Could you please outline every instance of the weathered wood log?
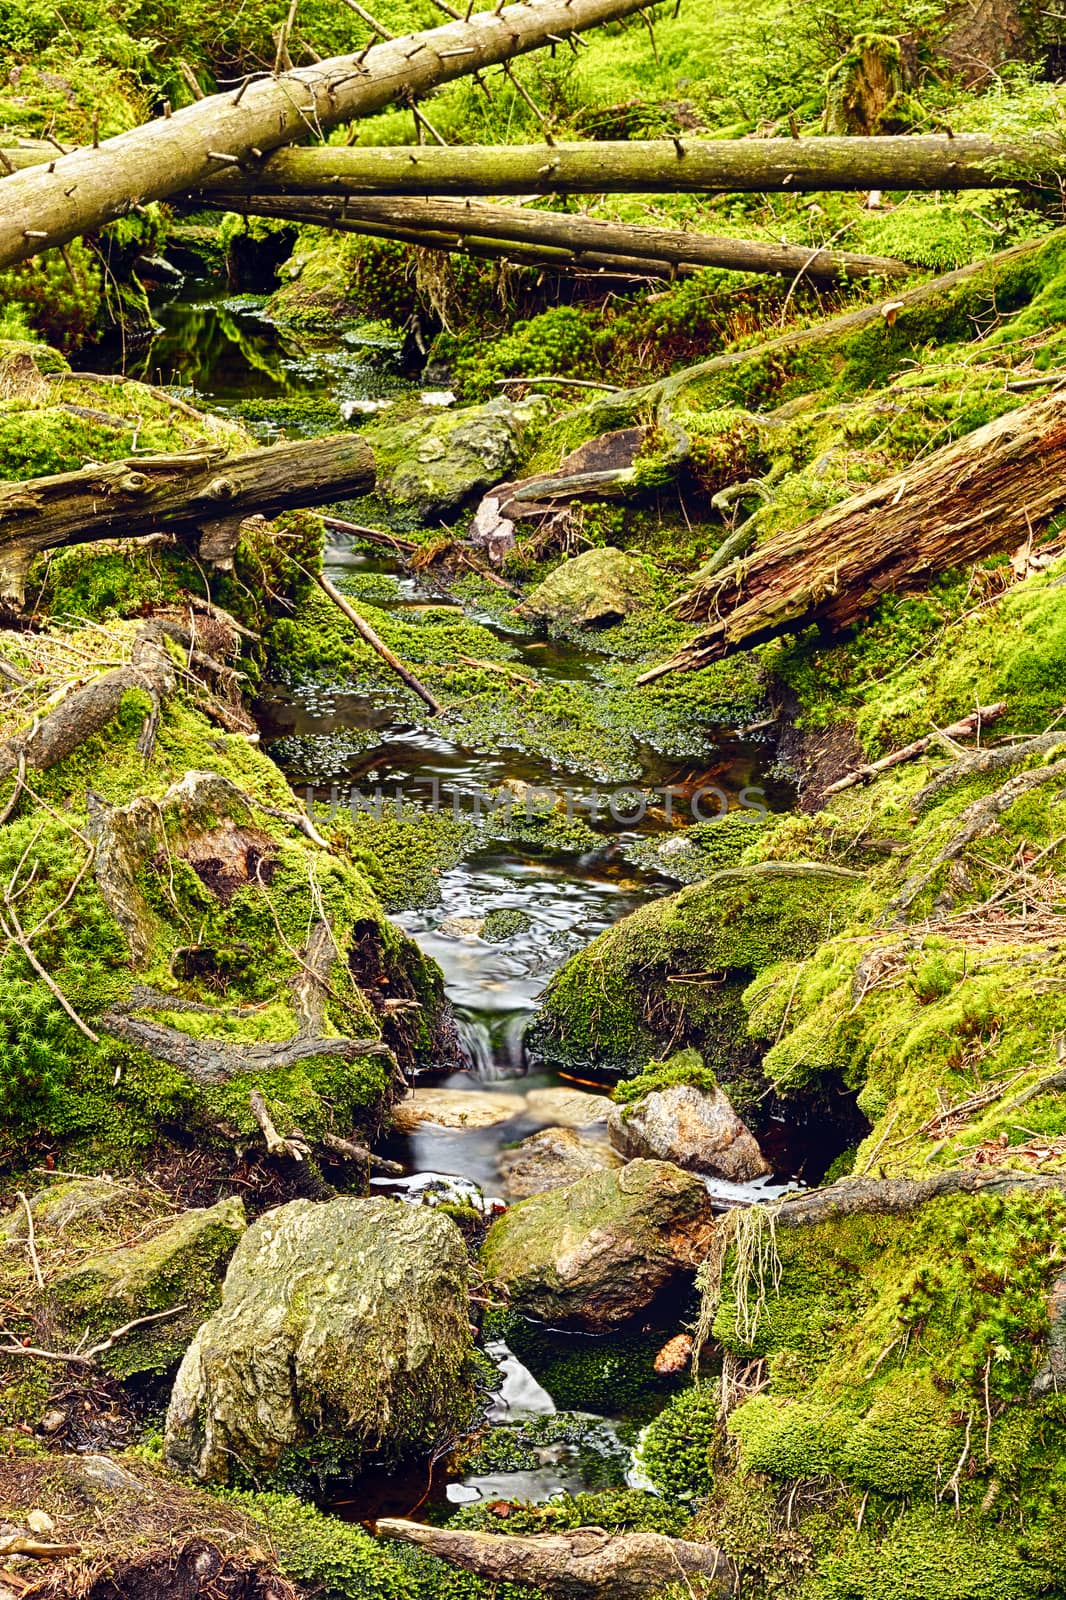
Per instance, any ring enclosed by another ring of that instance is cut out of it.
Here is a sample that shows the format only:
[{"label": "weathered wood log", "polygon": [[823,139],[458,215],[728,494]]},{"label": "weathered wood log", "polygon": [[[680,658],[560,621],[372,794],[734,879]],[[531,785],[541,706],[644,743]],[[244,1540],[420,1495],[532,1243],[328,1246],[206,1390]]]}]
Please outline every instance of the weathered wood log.
[{"label": "weathered wood log", "polygon": [[686,619],[716,618],[712,627],[677,654],[638,679],[647,683],[671,671],[700,666],[815,621],[830,629],[846,629],[861,620],[884,594],[921,586],[938,573],[965,565],[1017,544],[1066,504],[1066,395],[1059,394],[1014,410],[791,531],[774,536],[718,575],[711,583],[689,592],[677,610]]},{"label": "weathered wood log", "polygon": [[625,17],[641,8],[643,0],[529,0],[420,33],[382,42],[357,54],[334,58],[239,86],[238,90],[207,97],[175,113],[104,141],[96,148],[82,148],[6,178],[0,228],[0,266],[8,266],[94,230],[144,204],[194,189],[246,162],[254,169],[266,152],[403,100],[409,103],[433,87],[532,51],[558,38]]},{"label": "weathered wood log", "polygon": [[906,276],[912,269],[899,260],[877,256],[706,235],[702,233],[614,223],[594,218],[464,201],[394,197],[385,199],[306,197],[296,193],[274,196],[223,190],[210,194],[209,205],[252,214],[310,222],[341,230],[360,232],[360,223],[370,223],[389,237],[398,229],[416,236],[423,231],[460,240],[466,237],[563,250],[579,265],[587,251],[603,257],[722,268],[830,283],[850,278]]},{"label": "weathered wood log", "polygon": [[0,485],[0,600],[21,607],[28,569],[35,556],[50,548],[105,539],[147,536],[162,531],[198,533],[200,556],[222,567],[231,565],[242,519],[254,511],[269,515],[287,508],[319,504],[372,489],[375,481],[374,451],[354,433],[348,433],[270,446],[232,457],[220,449],[197,450],[185,454],[145,456],[85,467],[78,471]]},{"label": "weathered wood log", "polygon": [[1058,190],[1058,177],[1066,160],[1066,142],[1061,135],[1040,133],[1022,140],[1004,141],[977,134],[792,139],[639,141],[510,146],[337,147],[283,150],[265,161],[253,177],[227,172],[219,179],[227,188],[254,187],[257,192],[345,193],[371,195],[496,195],[542,193],[768,192],[977,189],[1031,185]]},{"label": "weathered wood log", "polygon": [[436,1527],[400,1519],[384,1518],[377,1522],[378,1533],[416,1546],[453,1565],[497,1583],[511,1583],[535,1588],[563,1600],[645,1600],[677,1583],[696,1596],[728,1596],[734,1594],[738,1576],[734,1561],[717,1547],[651,1533],[610,1534],[601,1528],[581,1528],[566,1533],[527,1536],[499,1535]]}]

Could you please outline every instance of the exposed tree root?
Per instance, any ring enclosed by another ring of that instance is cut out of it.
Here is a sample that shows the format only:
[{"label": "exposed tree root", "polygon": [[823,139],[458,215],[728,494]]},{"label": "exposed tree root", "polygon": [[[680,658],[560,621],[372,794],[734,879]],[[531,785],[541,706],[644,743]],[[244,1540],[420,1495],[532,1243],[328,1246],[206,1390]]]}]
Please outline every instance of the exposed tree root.
[{"label": "exposed tree root", "polygon": [[430,1526],[392,1518],[380,1520],[377,1525],[380,1534],[417,1546],[455,1566],[497,1583],[506,1582],[539,1589],[562,1600],[644,1600],[675,1583],[684,1586],[690,1595],[723,1596],[733,1595],[738,1576],[734,1562],[717,1547],[650,1533],[611,1534],[600,1528],[583,1528],[560,1534],[517,1536],[480,1533]]},{"label": "exposed tree root", "polygon": [[1009,769],[1020,764],[1033,755],[1045,754],[1066,744],[1066,730],[1058,729],[1021,741],[967,753],[937,774],[913,799],[912,806],[917,812],[925,808],[947,789],[976,776]]},{"label": "exposed tree root", "polygon": [[[886,909],[886,914],[900,914],[906,911],[930,883],[941,866],[958,858],[970,844],[993,826],[998,818],[1028,792],[1046,782],[1059,780],[1066,784],[1066,760],[1031,769],[1012,778],[991,794],[979,798],[962,812],[959,829],[927,869],[912,875]],[[1060,736],[1059,742],[1066,742],[1066,736]]]}]

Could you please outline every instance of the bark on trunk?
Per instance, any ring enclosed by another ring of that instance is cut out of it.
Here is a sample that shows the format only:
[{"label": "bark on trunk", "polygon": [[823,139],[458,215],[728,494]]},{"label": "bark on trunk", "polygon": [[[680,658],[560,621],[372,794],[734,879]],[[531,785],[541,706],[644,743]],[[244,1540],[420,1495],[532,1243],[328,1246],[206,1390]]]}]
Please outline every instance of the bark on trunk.
[{"label": "bark on trunk", "polygon": [[465,201],[399,198],[343,200],[325,197],[242,195],[225,191],[211,198],[210,205],[275,217],[290,217],[357,233],[366,222],[390,235],[395,228],[418,235],[421,230],[461,239],[466,236],[564,250],[578,266],[586,252],[666,263],[696,265],[792,277],[799,275],[823,283],[871,276],[898,277],[912,270],[903,262],[888,258],[728,238],[644,226],[615,224],[598,219]]},{"label": "bark on trunk", "polygon": [[492,196],[536,193],[840,191],[978,189],[1035,185],[1056,190],[1066,154],[1066,141],[1060,135],[1042,133],[1011,142],[978,134],[747,140],[671,140],[512,146],[337,147],[282,150],[262,163],[254,175],[224,171],[214,186],[259,193]]},{"label": "bark on trunk", "polygon": [[189,107],[92,147],[64,155],[4,180],[4,210],[0,222],[0,267],[11,265],[103,225],[143,204],[199,187],[247,162],[254,168],[266,152],[360,116],[371,114],[399,100],[410,100],[443,83],[534,50],[551,41],[639,11],[645,0],[541,0],[486,13],[421,33],[383,42],[359,54],[334,58],[199,100]]},{"label": "bark on trunk", "polygon": [[1066,504],[1066,395],[1057,394],[1009,413],[794,530],[776,536],[685,597],[678,610],[687,619],[715,618],[714,626],[670,660],[645,673],[639,682],[648,682],[674,669],[699,667],[787,631],[818,622],[832,629],[847,629],[867,615],[882,595],[929,582],[932,575],[976,561],[1020,542]]},{"label": "bark on trunk", "polygon": [[650,1533],[611,1535],[601,1528],[584,1528],[561,1534],[522,1536],[488,1534],[441,1528],[390,1518],[377,1521],[378,1533],[414,1545],[455,1566],[497,1583],[513,1583],[538,1589],[561,1600],[645,1600],[676,1583],[694,1595],[726,1597],[734,1594],[738,1573],[732,1560],[716,1547]]},{"label": "bark on trunk", "polygon": [[86,467],[79,471],[0,485],[0,600],[19,606],[23,603],[26,576],[33,558],[46,549],[104,539],[138,537],[164,531],[187,533],[199,530],[199,554],[223,568],[231,563],[242,519],[254,511],[269,515],[288,507],[309,506],[372,489],[375,481],[374,454],[368,445],[351,433],[271,446],[237,456],[209,449],[181,455],[147,456]]}]

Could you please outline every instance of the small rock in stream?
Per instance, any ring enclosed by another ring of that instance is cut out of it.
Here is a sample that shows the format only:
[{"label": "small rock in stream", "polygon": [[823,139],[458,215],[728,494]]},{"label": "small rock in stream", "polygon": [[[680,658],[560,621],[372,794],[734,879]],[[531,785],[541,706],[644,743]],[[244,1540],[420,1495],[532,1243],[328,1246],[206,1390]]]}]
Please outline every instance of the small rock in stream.
[{"label": "small rock in stream", "polygon": [[584,1139],[571,1127],[555,1127],[546,1129],[524,1140],[515,1148],[501,1152],[499,1163],[508,1195],[518,1199],[560,1188],[592,1172],[605,1170],[621,1165],[621,1159],[605,1140]]},{"label": "small rock in stream", "polygon": [[503,1092],[441,1088],[417,1088],[392,1108],[393,1123],[399,1131],[410,1132],[426,1124],[448,1129],[474,1129],[490,1127],[524,1113],[528,1107],[526,1095]]}]

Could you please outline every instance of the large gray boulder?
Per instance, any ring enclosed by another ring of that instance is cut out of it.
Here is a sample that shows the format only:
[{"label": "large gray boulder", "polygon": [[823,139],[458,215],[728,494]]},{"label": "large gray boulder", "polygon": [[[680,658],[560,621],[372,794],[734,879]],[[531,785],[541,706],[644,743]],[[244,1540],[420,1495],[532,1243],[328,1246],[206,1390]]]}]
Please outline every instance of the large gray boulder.
[{"label": "large gray boulder", "polygon": [[671,1161],[684,1168],[742,1184],[767,1175],[771,1170],[755,1139],[719,1087],[710,1092],[691,1085],[678,1084],[651,1093],[633,1104],[612,1106],[608,1121],[611,1143],[624,1158],[646,1157]]},{"label": "large gray boulder", "polygon": [[437,1212],[388,1199],[339,1198],[322,1204],[301,1199],[265,1214],[245,1234],[230,1264],[219,1310],[200,1328],[178,1372],[167,1417],[165,1455],[171,1465],[204,1481],[226,1482],[238,1461],[247,1472],[270,1472],[293,1459],[318,1472],[354,1471],[369,1454],[387,1461],[427,1453],[471,1418],[474,1401],[472,1338],[468,1313],[466,1248],[455,1224]]},{"label": "large gray boulder", "polygon": [[586,626],[602,628],[615,624],[632,614],[655,604],[654,584],[640,560],[614,547],[592,548],[561,564],[526,598],[522,609],[529,615],[557,626]]},{"label": "large gray boulder", "polygon": [[423,412],[398,422],[389,416],[370,425],[365,432],[375,451],[378,487],[390,500],[424,517],[452,510],[477,493],[501,481],[515,464],[531,430],[541,421],[547,408],[543,398],[531,397],[524,402],[511,402],[499,397],[483,405],[442,413]]},{"label": "large gray boulder", "polygon": [[486,1275],[500,1286],[515,1309],[559,1325],[594,1332],[606,1331],[646,1308],[669,1283],[694,1270],[705,1256],[714,1220],[706,1187],[698,1177],[666,1162],[636,1160],[618,1170],[596,1171],[571,1184],[514,1204],[489,1230],[481,1252]]}]

